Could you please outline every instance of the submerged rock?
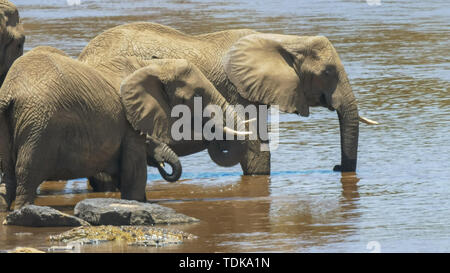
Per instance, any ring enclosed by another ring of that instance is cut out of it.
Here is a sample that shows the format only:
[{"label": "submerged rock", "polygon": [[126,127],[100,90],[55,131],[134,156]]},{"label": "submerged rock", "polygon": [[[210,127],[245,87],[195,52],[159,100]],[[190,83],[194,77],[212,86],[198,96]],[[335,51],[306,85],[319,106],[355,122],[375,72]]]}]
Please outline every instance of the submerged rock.
[{"label": "submerged rock", "polygon": [[13,250],[9,251],[6,252],[8,253],[45,253],[45,252],[34,248],[28,247],[18,247]]},{"label": "submerged rock", "polygon": [[95,198],[93,199],[86,199],[80,202],[75,206],[74,213],[76,216],[88,222],[93,225],[112,225],[116,226],[129,225],[142,225],[165,224],[175,224],[196,222],[200,220],[177,212],[172,209],[155,204],[126,200],[107,198]]},{"label": "submerged rock", "polygon": [[48,252],[57,252],[68,251],[72,251],[76,249],[76,245],[69,244],[65,246],[52,246],[47,249]]},{"label": "submerged rock", "polygon": [[27,226],[34,227],[47,227],[70,226],[86,226],[90,224],[83,220],[78,218],[61,212],[55,209],[45,206],[27,205],[18,210],[16,210],[7,215],[5,220],[2,224],[9,225]]},{"label": "submerged rock", "polygon": [[70,244],[72,246],[78,244],[97,244],[103,242],[117,241],[124,242],[130,245],[145,246],[163,246],[169,244],[179,244],[188,239],[193,239],[197,236],[179,231],[171,231],[167,229],[144,226],[100,226],[78,227],[57,235],[50,236],[49,241],[58,242]]}]

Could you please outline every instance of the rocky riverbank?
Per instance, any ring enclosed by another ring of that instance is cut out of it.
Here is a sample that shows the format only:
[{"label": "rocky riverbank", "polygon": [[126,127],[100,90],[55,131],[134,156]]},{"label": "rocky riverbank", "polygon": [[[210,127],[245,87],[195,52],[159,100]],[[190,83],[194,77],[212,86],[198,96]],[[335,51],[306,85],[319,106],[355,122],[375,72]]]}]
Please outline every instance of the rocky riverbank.
[{"label": "rocky riverbank", "polygon": [[82,219],[61,212],[57,210],[50,207],[44,206],[27,205],[23,207],[19,210],[16,210],[7,215],[3,223],[5,225],[29,226],[32,227],[47,227],[70,226],[86,226],[91,225]]},{"label": "rocky riverbank", "polygon": [[108,198],[96,198],[92,199],[86,199],[78,203],[74,209],[74,216],[63,213],[50,207],[30,205],[25,206],[19,210],[16,210],[7,215],[3,224],[8,225],[12,225],[36,227],[78,226],[101,225],[108,225],[119,226],[128,225],[132,226],[136,225],[175,224],[189,223],[198,222],[198,219],[178,213],[172,209],[160,205],[127,200]]},{"label": "rocky riverbank", "polygon": [[80,202],[75,206],[74,215],[88,222],[93,225],[113,225],[117,226],[122,225],[143,225],[166,224],[177,224],[198,222],[199,220],[194,218],[177,212],[170,208],[155,204],[127,200],[108,198],[97,198],[93,199],[86,199]]},{"label": "rocky riverbank", "polygon": [[63,233],[49,236],[48,241],[55,245],[44,249],[34,250],[30,248],[19,248],[6,252],[23,253],[52,252],[71,251],[82,245],[106,242],[119,242],[134,246],[160,247],[172,244],[180,244],[187,240],[197,238],[193,235],[172,229],[157,227],[153,225],[167,225],[199,222],[198,219],[179,213],[172,209],[156,204],[109,198],[95,198],[82,200],[74,207],[74,215],[63,213],[51,207],[30,205],[25,206],[8,214],[2,224],[31,227],[58,227],[69,226],[74,228]]}]

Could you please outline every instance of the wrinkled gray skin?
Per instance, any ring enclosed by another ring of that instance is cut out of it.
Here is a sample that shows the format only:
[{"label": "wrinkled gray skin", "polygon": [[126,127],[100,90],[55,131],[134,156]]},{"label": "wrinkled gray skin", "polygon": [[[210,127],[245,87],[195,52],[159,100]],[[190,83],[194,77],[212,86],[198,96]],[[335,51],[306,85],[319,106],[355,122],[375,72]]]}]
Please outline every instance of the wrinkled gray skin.
[{"label": "wrinkled gray skin", "polygon": [[[338,171],[356,171],[359,127],[357,104],[346,73],[336,50],[327,38],[320,36],[316,37],[270,34],[265,34],[246,29],[225,31],[195,36],[188,35],[166,26],[152,23],[132,23],[110,29],[97,36],[87,45],[79,56],[79,60],[97,67],[109,59],[119,56],[137,56],[141,58],[183,58],[196,65],[227,100],[231,104],[241,104],[245,106],[252,104],[278,105],[281,111],[309,116],[309,107],[320,106],[337,111],[340,125],[341,145],[341,164],[334,167]],[[270,152],[260,151],[262,141],[246,141],[245,154],[240,163],[244,174],[270,174]],[[171,142],[170,147],[180,156],[189,155],[207,148],[207,142]],[[222,162],[225,166],[234,163],[223,159],[224,155],[219,148],[209,152],[215,163]],[[224,145],[232,149],[237,144],[228,142]]]},{"label": "wrinkled gray skin", "polygon": [[17,9],[15,5],[8,1],[4,0],[0,0],[0,87],[3,82],[9,69],[14,61],[23,54],[23,47],[25,39],[23,28],[20,22],[19,14]]},{"label": "wrinkled gray skin", "polygon": [[[154,138],[147,136],[146,146],[147,154],[147,165],[157,168],[164,179],[169,182],[176,182],[180,177],[182,173],[182,166],[180,161],[177,155],[171,150],[169,146],[162,142]],[[107,174],[103,173],[99,173],[93,177],[89,177],[89,182],[94,192],[111,192],[117,190],[116,184],[113,178]],[[171,167],[171,173],[168,173],[165,168],[160,165],[166,163]]]},{"label": "wrinkled gray skin", "polygon": [[[130,58],[117,58],[102,68],[93,68],[69,57],[59,50],[49,47],[37,47],[15,61],[10,70],[0,90],[0,132],[4,135],[0,139],[2,171],[6,190],[0,193],[0,210],[8,210],[15,199],[15,210],[34,201],[38,186],[45,180],[64,180],[93,176],[101,172],[108,174],[120,190],[122,199],[146,200],[145,191],[147,172],[146,164],[149,156],[146,141],[153,139],[164,139],[169,133],[162,128],[154,129],[155,124],[170,113],[171,107],[183,100],[188,103],[193,100],[194,94],[209,97],[219,94],[196,67],[183,60],[159,60],[143,62]],[[140,113],[138,108],[143,99],[147,102]]]},{"label": "wrinkled gray skin", "polygon": [[[169,182],[176,182],[181,177],[182,171],[182,166],[180,161],[178,157],[173,150],[171,150],[169,146],[162,142],[154,138],[147,136],[146,144],[147,158],[147,165],[157,168],[164,179]],[[94,192],[113,192],[118,190],[117,185],[115,178],[105,173],[99,173],[94,176],[88,178],[89,183],[92,188]],[[171,172],[169,174],[164,167],[166,162],[171,168]]]}]

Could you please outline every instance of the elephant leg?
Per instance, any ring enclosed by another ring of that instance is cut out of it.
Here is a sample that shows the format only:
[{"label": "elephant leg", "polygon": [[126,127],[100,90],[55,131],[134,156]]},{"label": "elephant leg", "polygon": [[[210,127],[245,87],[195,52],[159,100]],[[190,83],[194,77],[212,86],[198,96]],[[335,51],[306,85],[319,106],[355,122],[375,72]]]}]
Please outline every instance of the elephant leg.
[{"label": "elephant leg", "polygon": [[44,155],[39,149],[35,147],[36,139],[32,138],[33,141],[29,141],[21,146],[17,154],[17,159],[15,168],[16,186],[16,196],[14,209],[16,210],[28,204],[33,204],[36,197],[36,193],[37,189],[44,179],[44,169],[48,163],[45,157],[50,154],[48,153]]},{"label": "elephant leg", "polygon": [[14,201],[16,192],[15,164],[14,164],[12,159],[11,144],[11,136],[8,122],[4,114],[0,114],[0,169],[2,173],[1,175],[0,190],[0,211],[5,211],[9,210],[12,202]]},{"label": "elephant leg", "polygon": [[134,200],[143,202],[146,201],[146,193],[145,191],[147,179],[147,168],[145,143],[145,139],[133,132],[126,137],[122,146],[122,154],[120,170],[120,181],[119,186],[122,199]]},{"label": "elephant leg", "polygon": [[2,175],[2,180],[0,186],[0,212],[2,212],[10,210],[11,205],[15,198],[16,194],[16,180],[14,176],[15,175],[6,174],[6,173]]},{"label": "elephant leg", "polygon": [[36,192],[38,187],[42,180],[38,178],[25,169],[20,168],[16,171],[17,183],[15,205],[14,209],[16,210],[21,208],[26,205],[33,204],[36,197]]},{"label": "elephant leg", "polygon": [[117,191],[118,180],[119,178],[115,175],[111,175],[101,172],[103,173],[99,173],[94,176],[88,178],[89,183],[92,188],[94,192],[113,192]]},{"label": "elephant leg", "polygon": [[[270,175],[270,152],[268,149],[268,142],[262,142],[258,140],[248,141],[247,151],[244,156],[240,163],[244,175]],[[261,149],[262,144],[267,147],[266,151]]]}]

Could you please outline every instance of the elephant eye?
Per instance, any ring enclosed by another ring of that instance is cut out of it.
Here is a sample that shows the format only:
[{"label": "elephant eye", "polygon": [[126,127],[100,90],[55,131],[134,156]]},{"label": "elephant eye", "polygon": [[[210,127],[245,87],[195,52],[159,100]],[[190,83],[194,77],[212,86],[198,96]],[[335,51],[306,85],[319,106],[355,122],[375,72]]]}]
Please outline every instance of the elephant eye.
[{"label": "elephant eye", "polygon": [[324,75],[329,76],[334,74],[335,72],[336,71],[334,66],[328,65],[327,66],[324,71]]}]

